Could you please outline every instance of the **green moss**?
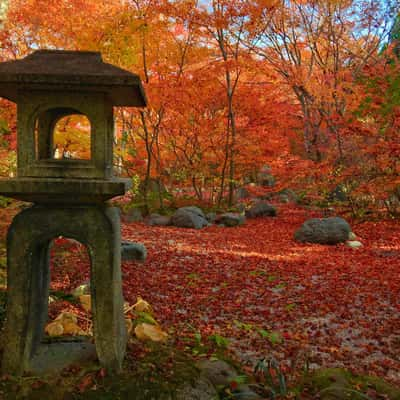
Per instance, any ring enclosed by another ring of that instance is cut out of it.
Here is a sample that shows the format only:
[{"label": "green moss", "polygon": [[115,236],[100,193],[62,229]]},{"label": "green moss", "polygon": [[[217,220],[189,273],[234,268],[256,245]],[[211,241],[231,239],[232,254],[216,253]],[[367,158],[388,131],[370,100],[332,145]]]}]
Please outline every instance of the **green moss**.
[{"label": "green moss", "polygon": [[[0,399],[5,398],[9,400],[19,399],[42,400],[173,400],[178,388],[188,383],[194,383],[199,376],[200,372],[195,366],[192,359],[170,346],[166,345],[136,343],[131,350],[131,355],[127,355],[122,374],[102,376],[100,368],[96,365],[88,366],[84,369],[78,368],[63,372],[61,376],[11,378],[7,380],[0,381]],[[135,357],[132,352],[139,352]]]},{"label": "green moss", "polygon": [[378,377],[355,375],[344,369],[320,369],[305,377],[300,387],[300,392],[306,392],[314,395],[318,395],[321,400],[329,400],[334,399],[341,400],[349,399],[354,400],[369,399],[367,393],[372,391],[390,400],[400,400],[400,389],[393,386]]}]

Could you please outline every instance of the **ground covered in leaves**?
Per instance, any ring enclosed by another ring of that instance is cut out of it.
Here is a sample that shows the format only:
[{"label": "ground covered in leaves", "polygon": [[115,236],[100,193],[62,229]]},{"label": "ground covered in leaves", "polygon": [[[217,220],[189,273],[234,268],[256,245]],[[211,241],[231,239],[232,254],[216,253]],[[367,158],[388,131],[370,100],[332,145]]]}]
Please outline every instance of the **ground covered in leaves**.
[{"label": "ground covered in leaves", "polygon": [[[140,223],[122,224],[122,239],[144,243],[149,254],[145,263],[131,262],[123,263],[123,282],[125,299],[132,305],[140,295],[152,305],[156,319],[177,346],[199,356],[207,354],[210,348],[225,348],[250,373],[259,359],[272,355],[279,361],[283,372],[289,377],[306,368],[331,367],[343,367],[355,373],[380,376],[396,385],[400,385],[400,227],[397,221],[351,223],[353,230],[364,246],[359,249],[352,249],[343,244],[332,246],[301,244],[293,241],[293,233],[307,218],[321,216],[319,212],[287,205],[279,207],[278,217],[249,220],[243,226],[232,228],[213,226],[198,230],[169,227],[153,227]],[[61,251],[53,254],[52,289],[55,293],[69,293],[89,277],[89,260],[85,249],[78,247],[66,258]],[[79,305],[73,306],[67,298],[50,304],[50,317],[54,317],[60,312],[75,307],[82,317],[83,326],[88,321]]]},{"label": "ground covered in leaves", "polygon": [[237,228],[225,228],[214,226],[200,230],[187,230],[171,227],[150,227],[140,223],[123,225],[123,239],[142,242],[148,249],[148,259],[144,264],[128,263],[123,265],[125,297],[132,303],[139,294],[153,305],[160,322],[165,327],[174,331],[177,339],[182,340],[197,332],[197,341],[212,335],[230,348],[243,363],[253,366],[256,360],[272,353],[281,361],[284,369],[297,369],[307,363],[312,367],[345,367],[356,372],[375,374],[400,384],[400,227],[397,221],[352,223],[352,228],[365,247],[355,250],[344,245],[328,246],[295,243],[293,233],[306,218],[320,216],[317,212],[286,206],[281,208],[278,217],[252,220]]}]

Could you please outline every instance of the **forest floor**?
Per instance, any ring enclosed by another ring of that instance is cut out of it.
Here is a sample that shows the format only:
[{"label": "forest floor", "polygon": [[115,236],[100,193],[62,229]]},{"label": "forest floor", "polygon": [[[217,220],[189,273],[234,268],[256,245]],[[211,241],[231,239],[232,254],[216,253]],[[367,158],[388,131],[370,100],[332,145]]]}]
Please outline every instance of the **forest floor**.
[{"label": "forest floor", "polygon": [[[259,359],[273,355],[281,364],[281,369],[289,375],[307,365],[311,368],[326,367],[344,367],[355,373],[377,375],[400,386],[400,224],[393,220],[351,223],[352,229],[363,244],[363,248],[353,249],[344,244],[329,246],[296,243],[292,234],[307,218],[321,216],[318,212],[290,205],[280,205],[277,217],[248,220],[245,225],[233,228],[213,226],[198,230],[169,227],[154,227],[139,223],[122,224],[122,239],[143,243],[149,255],[144,263],[128,262],[122,263],[124,298],[132,305],[139,295],[152,305],[155,317],[177,346],[190,349],[195,355],[205,350],[209,341],[225,347],[249,372]],[[52,289],[69,292],[87,279],[89,274],[88,260],[82,252],[76,252],[67,262],[55,262],[52,274]],[[50,313],[54,316],[68,306],[64,302],[51,306]],[[4,229],[10,220],[5,217],[2,221]]]},{"label": "forest floor", "polygon": [[[320,216],[319,212],[292,206],[280,206],[278,217],[248,220],[245,225],[234,228],[214,226],[198,230],[169,227],[153,227],[140,223],[122,224],[122,239],[144,243],[149,254],[145,263],[131,262],[122,263],[124,298],[132,305],[139,295],[152,305],[157,320],[179,344],[186,345],[191,337],[196,351],[211,338],[229,349],[243,365],[252,368],[257,360],[272,354],[287,372],[301,368],[307,363],[312,368],[323,367],[345,367],[357,373],[375,374],[400,385],[400,224],[393,220],[374,222],[352,223],[352,228],[363,245],[361,249],[353,249],[343,244],[333,246],[297,243],[293,239],[293,233],[307,218]],[[59,290],[70,291],[88,278],[89,270],[78,262],[54,271],[53,286]]]},{"label": "forest floor", "polygon": [[377,374],[400,385],[400,224],[396,221],[353,223],[352,228],[364,246],[360,249],[352,249],[343,244],[332,246],[296,243],[293,239],[293,234],[306,218],[320,216],[318,213],[291,206],[281,206],[277,217],[248,220],[244,226],[229,228],[214,226],[200,230],[187,230],[171,227],[150,227],[140,223],[123,225],[123,239],[144,243],[149,253],[145,264],[127,263],[123,265],[125,298],[132,303],[139,294],[152,305],[161,324],[167,329],[173,329],[181,339],[197,330],[204,337],[217,334],[229,340],[229,347],[243,363],[253,365],[255,361],[272,353],[288,369],[297,369],[307,362],[312,367],[345,367],[357,373]]}]

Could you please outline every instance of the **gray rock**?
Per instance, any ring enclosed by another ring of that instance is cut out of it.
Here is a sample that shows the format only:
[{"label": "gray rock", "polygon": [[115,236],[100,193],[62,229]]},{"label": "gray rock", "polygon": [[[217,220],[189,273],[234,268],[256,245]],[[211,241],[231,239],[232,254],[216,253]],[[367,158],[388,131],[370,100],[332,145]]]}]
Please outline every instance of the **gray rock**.
[{"label": "gray rock", "polygon": [[199,229],[205,226],[208,226],[209,224],[202,210],[197,207],[191,206],[187,206],[189,207],[184,207],[180,208],[175,212],[171,218],[171,224],[178,227]]},{"label": "gray rock", "polygon": [[276,216],[277,213],[275,207],[274,207],[266,202],[261,201],[256,203],[247,210],[246,210],[245,214],[247,218],[255,218],[259,217]]},{"label": "gray rock", "polygon": [[303,224],[295,233],[294,237],[296,241],[303,242],[325,244],[335,244],[347,241],[351,230],[349,224],[343,219],[339,217],[330,217],[328,218],[320,218],[322,219],[313,218],[306,221]]},{"label": "gray rock", "polygon": [[158,214],[151,214],[148,219],[147,222],[148,225],[153,226],[166,226],[171,225],[171,217]]},{"label": "gray rock", "polygon": [[177,209],[179,210],[183,210],[187,212],[190,212],[197,215],[202,217],[205,218],[205,216],[203,212],[199,207],[195,206],[187,206]]},{"label": "gray rock", "polygon": [[217,218],[217,214],[214,212],[209,212],[211,213],[207,213],[205,217],[206,217],[206,218],[209,223],[213,223],[215,222]]},{"label": "gray rock", "polygon": [[41,344],[32,359],[27,372],[37,375],[48,374],[48,373],[57,374],[64,368],[73,364],[81,364],[88,361],[95,361],[97,358],[95,345],[89,342],[64,342]]},{"label": "gray rock", "polygon": [[346,242],[347,246],[351,248],[356,249],[364,246],[363,245],[360,241],[352,240],[350,240]]},{"label": "gray rock", "polygon": [[187,383],[180,388],[177,389],[174,398],[177,400],[214,400],[219,398],[217,391],[210,381],[202,376],[200,376],[197,380],[192,383]]},{"label": "gray rock", "polygon": [[147,256],[147,252],[146,249],[144,245],[140,243],[131,242],[127,241],[122,241],[121,244],[121,260],[124,261],[128,261],[135,260],[144,262]]},{"label": "gray rock", "polygon": [[[213,384],[216,388],[229,387],[231,382],[235,381],[239,374],[237,372],[233,367],[226,362],[221,360],[203,360],[196,363],[197,368],[199,368],[203,376]],[[261,397],[250,389],[248,385],[244,384],[239,384],[237,388],[233,394],[235,398],[247,400],[255,400],[262,399]]]},{"label": "gray rock", "polygon": [[353,241],[357,239],[357,237],[355,233],[353,232],[349,232],[348,239],[348,240]]},{"label": "gray rock", "polygon": [[218,218],[218,223],[222,224],[227,227],[236,227],[236,226],[244,224],[245,220],[245,216],[235,213],[227,213],[220,215]]},{"label": "gray rock", "polygon": [[196,366],[213,385],[217,387],[219,386],[224,387],[229,385],[238,375],[237,371],[231,365],[224,361],[220,360],[202,360],[198,362],[197,361]]}]

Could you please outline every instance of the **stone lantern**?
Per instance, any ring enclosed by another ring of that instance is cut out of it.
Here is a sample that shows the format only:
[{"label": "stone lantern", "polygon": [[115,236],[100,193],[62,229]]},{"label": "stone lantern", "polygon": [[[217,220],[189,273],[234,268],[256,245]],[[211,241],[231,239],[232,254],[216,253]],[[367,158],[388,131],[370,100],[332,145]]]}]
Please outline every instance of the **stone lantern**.
[{"label": "stone lantern", "polygon": [[[43,337],[47,316],[50,276],[49,248],[52,240],[60,236],[77,240],[87,247],[91,262],[91,293],[95,348],[100,364],[113,372],[120,370],[126,347],[126,332],[121,284],[120,254],[120,217],[117,209],[106,205],[106,200],[125,193],[130,181],[113,177],[113,106],[146,106],[146,99],[138,76],[102,61],[101,53],[51,50],[39,50],[20,60],[0,63],[0,96],[17,103],[17,178],[0,180],[0,195],[35,203],[15,217],[8,231],[7,242],[8,293],[5,332],[5,345],[2,364],[3,372],[18,374],[34,370],[55,352],[60,351],[60,343],[43,343]],[[71,115],[86,116],[90,124],[90,144],[87,157],[57,157],[54,138],[56,125],[63,118]],[[62,351],[69,353],[75,352],[74,343],[62,344]]]}]

